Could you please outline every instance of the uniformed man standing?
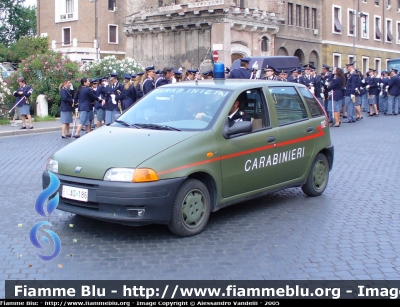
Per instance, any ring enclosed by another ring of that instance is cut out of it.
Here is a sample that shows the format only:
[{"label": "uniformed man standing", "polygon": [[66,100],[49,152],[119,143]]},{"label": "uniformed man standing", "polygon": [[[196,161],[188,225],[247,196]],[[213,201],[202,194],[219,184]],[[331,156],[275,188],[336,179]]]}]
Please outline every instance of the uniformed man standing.
[{"label": "uniformed man standing", "polygon": [[357,85],[358,87],[358,76],[355,71],[354,68],[354,63],[348,63],[350,64],[346,64],[347,71],[349,72],[347,78],[346,85],[346,89],[344,93],[344,101],[346,109],[347,117],[347,121],[344,122],[346,123],[351,123],[356,122],[354,104],[356,100],[356,96],[355,96]]},{"label": "uniformed man standing", "polygon": [[382,73],[383,73],[383,77],[381,80],[381,89],[382,87],[381,94],[381,98],[383,111],[385,115],[387,114],[388,96],[387,86],[389,85],[390,78],[389,76],[390,72],[385,70],[383,70]]},{"label": "uniformed man standing", "polygon": [[252,72],[248,69],[250,61],[250,58],[241,58],[240,61],[240,68],[238,69],[233,69],[230,73],[227,78],[240,79],[251,79],[254,77],[253,76]]},{"label": "uniformed man standing", "polygon": [[386,88],[388,91],[388,106],[387,115],[393,115],[391,114],[397,115],[398,113],[399,108],[400,92],[400,78],[397,74],[398,70],[394,68],[393,68],[391,72],[390,79],[388,84]]},{"label": "uniformed man standing", "polygon": [[172,79],[174,75],[174,68],[172,67],[165,67],[161,72],[159,76],[156,80],[155,83],[155,88],[157,88],[157,87],[171,83],[172,83]]},{"label": "uniformed man standing", "polygon": [[106,93],[105,102],[106,100],[106,114],[105,121],[106,125],[110,125],[115,119],[116,114],[122,114],[122,107],[121,103],[124,98],[124,89],[123,85],[118,82],[118,74],[113,73],[110,74],[109,85],[107,86],[105,91]]},{"label": "uniformed man standing", "polygon": [[305,85],[310,91],[310,92],[314,93],[314,86],[315,80],[311,74],[311,70],[312,66],[308,64],[303,66],[304,68],[304,76],[301,76],[298,83]]},{"label": "uniformed man standing", "polygon": [[297,68],[293,68],[295,69],[290,70],[291,74],[288,79],[288,82],[297,83],[298,83],[298,72]]}]

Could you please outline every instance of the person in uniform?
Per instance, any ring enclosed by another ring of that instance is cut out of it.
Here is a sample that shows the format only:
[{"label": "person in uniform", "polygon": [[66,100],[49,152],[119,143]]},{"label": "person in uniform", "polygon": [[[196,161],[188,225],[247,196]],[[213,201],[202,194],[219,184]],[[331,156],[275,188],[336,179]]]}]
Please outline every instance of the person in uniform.
[{"label": "person in uniform", "polygon": [[[379,89],[378,88],[378,81],[375,77],[375,69],[370,68],[369,73],[369,78],[367,82],[366,88],[368,92],[369,116],[379,116],[379,111],[377,107],[377,101],[376,101]],[[373,113],[373,110],[375,110],[375,113]]]},{"label": "person in uniform", "polygon": [[132,78],[131,74],[126,73],[125,75],[124,73],[124,80],[123,93],[124,97],[122,101],[122,110],[124,111],[127,109],[136,102],[136,91],[134,87],[131,82],[131,78]]},{"label": "person in uniform", "polygon": [[22,121],[22,125],[21,129],[27,129],[26,125],[26,118],[28,119],[29,123],[29,127],[28,129],[33,129],[32,120],[30,113],[30,103],[29,98],[34,90],[28,85],[27,86],[25,79],[21,77],[20,76],[17,80],[17,81],[19,85],[17,89],[13,94],[16,98],[15,103],[16,103],[18,108],[19,108],[20,114]]},{"label": "person in uniform", "polygon": [[171,83],[175,83],[183,81],[182,80],[182,71],[177,69],[174,69],[173,72],[174,73],[173,77],[171,81]]},{"label": "person in uniform", "polygon": [[355,115],[356,121],[363,119],[361,107],[362,103],[362,94],[361,90],[362,86],[362,76],[361,72],[357,69],[355,69],[355,72],[357,76],[357,84],[355,94],[355,100],[354,104],[355,110]]},{"label": "person in uniform", "polygon": [[340,121],[340,109],[342,108],[343,92],[342,88],[346,85],[346,81],[343,70],[337,67],[334,71],[334,77],[329,84],[326,90],[330,93],[329,97],[328,106],[328,110],[332,111],[332,104],[333,106],[334,122],[333,127],[340,127],[341,122]]},{"label": "person in uniform", "polygon": [[210,70],[208,70],[202,73],[204,79],[213,79],[213,72],[210,68]]},{"label": "person in uniform", "polygon": [[197,69],[188,69],[185,73],[183,77],[183,81],[191,81],[195,79],[195,76],[198,71]]},{"label": "person in uniform", "polygon": [[288,79],[288,82],[297,83],[298,83],[298,70],[299,69],[295,68],[291,70],[290,69],[291,74]]},{"label": "person in uniform", "polygon": [[86,77],[81,79],[81,84],[77,91],[74,99],[79,101],[78,109],[80,114],[80,121],[77,128],[76,133],[73,137],[78,139],[80,136],[80,132],[83,126],[86,126],[86,131],[88,134],[91,130],[91,126],[89,124],[89,119],[88,114],[92,107],[91,108],[92,101],[102,101],[90,87],[90,79]]},{"label": "person in uniform", "polygon": [[155,74],[155,69],[154,65],[145,68],[145,72],[141,80],[141,89],[143,93],[143,96],[147,95],[150,92],[155,88],[155,83],[154,85],[155,80],[156,72]]},{"label": "person in uniform", "polygon": [[106,89],[105,102],[102,103],[106,105],[106,112],[105,121],[106,125],[110,125],[115,119],[116,114],[122,114],[122,107],[121,103],[124,98],[124,86],[118,82],[118,74],[113,73],[110,74],[109,83]]},{"label": "person in uniform", "polygon": [[241,58],[240,61],[240,68],[238,69],[233,69],[230,73],[227,78],[240,79],[251,79],[254,77],[253,76],[252,72],[248,69],[250,62],[250,58]]},{"label": "person in uniform", "polygon": [[74,121],[72,120],[73,104],[74,104],[73,95],[70,90],[71,84],[70,80],[66,80],[61,84],[60,89],[61,102],[60,109],[60,120],[62,124],[62,136],[60,136],[64,139],[69,138],[71,138],[70,130],[69,125]]},{"label": "person in uniform", "polygon": [[279,81],[287,82],[287,73],[283,70],[282,69],[279,73],[279,77],[278,75],[277,79]]},{"label": "person in uniform", "polygon": [[347,72],[348,72],[346,80],[346,88],[344,94],[344,102],[346,110],[347,121],[344,122],[346,123],[352,123],[356,122],[354,104],[356,100],[356,89],[358,85],[358,76],[354,68],[354,63],[348,63],[347,65],[346,63]]},{"label": "person in uniform", "polygon": [[99,128],[104,124],[105,120],[106,107],[100,102],[105,98],[106,94],[107,78],[106,76],[99,78],[100,83],[97,90],[97,95],[99,96],[100,100],[95,102],[96,119],[97,119],[96,127]]},{"label": "person in uniform", "polygon": [[175,68],[167,66],[169,67],[164,67],[159,76],[156,80],[155,83],[155,88],[156,88],[160,86],[172,83],[172,79],[174,75],[174,69]]},{"label": "person in uniform", "polygon": [[134,87],[136,91],[136,96],[137,100],[138,100],[143,97],[143,92],[141,88],[141,84],[142,76],[143,76],[145,72],[144,71],[142,72],[137,73],[137,76],[134,83]]},{"label": "person in uniform", "polygon": [[399,110],[400,90],[400,78],[397,74],[398,70],[394,68],[393,67],[390,75],[390,79],[386,88],[388,92],[388,108],[387,115],[393,115],[391,114],[397,115]]},{"label": "person in uniform", "polygon": [[[94,121],[94,113],[96,101],[93,100],[91,103],[91,108],[88,114],[90,126],[91,126],[91,130],[95,128],[93,121]],[[97,95],[99,80],[96,78],[94,78],[90,80],[90,87],[96,94]],[[82,131],[86,131],[85,126],[83,126]]]},{"label": "person in uniform", "polygon": [[228,118],[229,126],[230,127],[235,123],[241,121],[251,121],[251,117],[247,114],[244,113],[246,112],[240,111],[241,97],[241,95],[239,95],[235,102],[233,104],[228,114]]},{"label": "person in uniform", "polygon": [[304,76],[300,76],[298,84],[299,83],[305,85],[310,91],[311,92],[314,94],[314,87],[315,79],[311,74],[312,65],[308,64],[307,64],[303,66],[304,68]]},{"label": "person in uniform", "polygon": [[264,69],[265,75],[262,79],[266,80],[267,81],[276,81],[278,80],[276,76],[275,75],[276,69],[274,67],[267,65]]},{"label": "person in uniform", "polygon": [[389,85],[390,78],[389,75],[389,71],[384,70],[382,71],[381,86],[381,91],[380,95],[381,97],[380,99],[383,112],[386,116],[387,112],[388,94],[386,87]]}]

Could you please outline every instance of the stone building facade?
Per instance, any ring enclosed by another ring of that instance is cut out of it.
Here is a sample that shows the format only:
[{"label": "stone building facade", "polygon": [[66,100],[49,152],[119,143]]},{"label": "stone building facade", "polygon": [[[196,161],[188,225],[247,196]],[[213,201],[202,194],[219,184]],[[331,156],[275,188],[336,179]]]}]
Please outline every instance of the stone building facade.
[{"label": "stone building facade", "polygon": [[322,32],[321,30],[324,22],[322,16],[323,1],[319,0],[290,0],[285,2],[284,7],[284,18],[281,23],[279,31],[276,36],[276,53],[273,55],[282,55],[297,56],[301,64],[312,64],[320,71],[322,64]]},{"label": "stone building facade", "polygon": [[37,34],[49,37],[50,45],[49,47],[55,50],[61,51],[68,55],[72,60],[83,61],[92,61],[108,55],[114,55],[121,58],[125,58],[126,37],[123,33],[123,24],[126,16],[125,7],[125,0],[37,0]]},{"label": "stone building facade", "polygon": [[213,50],[219,51],[219,60],[229,67],[236,58],[250,56],[275,54],[275,40],[284,12],[284,2],[280,0],[211,0],[205,1],[161,0],[149,0],[143,1],[127,0],[127,14],[124,32],[127,36],[126,55],[136,59],[145,66],[154,64],[159,67],[170,65],[175,67],[198,68],[203,71],[209,68],[211,64],[210,57]]},{"label": "stone building facade", "polygon": [[387,69],[387,61],[392,58],[400,58],[400,1],[394,0],[324,0],[322,17],[324,21],[322,32],[322,56],[323,62],[333,66],[344,67],[345,63],[355,62],[356,67],[364,73],[370,68],[374,68],[380,73],[382,69]]}]

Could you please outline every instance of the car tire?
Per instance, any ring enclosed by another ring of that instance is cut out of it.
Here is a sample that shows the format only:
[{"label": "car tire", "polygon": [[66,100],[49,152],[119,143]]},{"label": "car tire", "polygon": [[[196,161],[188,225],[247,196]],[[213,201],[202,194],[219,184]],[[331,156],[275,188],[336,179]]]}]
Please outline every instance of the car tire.
[{"label": "car tire", "polygon": [[325,155],[319,153],[315,158],[311,166],[308,176],[307,181],[302,187],[303,192],[308,196],[317,196],[321,195],[324,191],[328,183],[329,177],[329,164],[327,159]]},{"label": "car tire", "polygon": [[171,219],[168,225],[171,232],[179,236],[193,236],[203,231],[208,221],[210,213],[210,206],[211,204],[209,192],[205,185],[201,181],[194,179],[186,179],[180,187],[175,198],[172,211]]}]

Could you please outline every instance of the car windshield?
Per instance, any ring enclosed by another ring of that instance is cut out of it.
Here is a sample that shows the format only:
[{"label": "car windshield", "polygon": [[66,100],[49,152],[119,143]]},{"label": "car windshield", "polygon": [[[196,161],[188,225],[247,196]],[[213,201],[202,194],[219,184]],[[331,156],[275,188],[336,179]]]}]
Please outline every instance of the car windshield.
[{"label": "car windshield", "polygon": [[117,124],[127,127],[139,129],[149,129],[179,131],[180,130],[201,130],[206,129],[217,116],[226,99],[229,97],[232,91],[212,88],[186,87],[159,87],[144,97],[136,104],[117,119]]}]

